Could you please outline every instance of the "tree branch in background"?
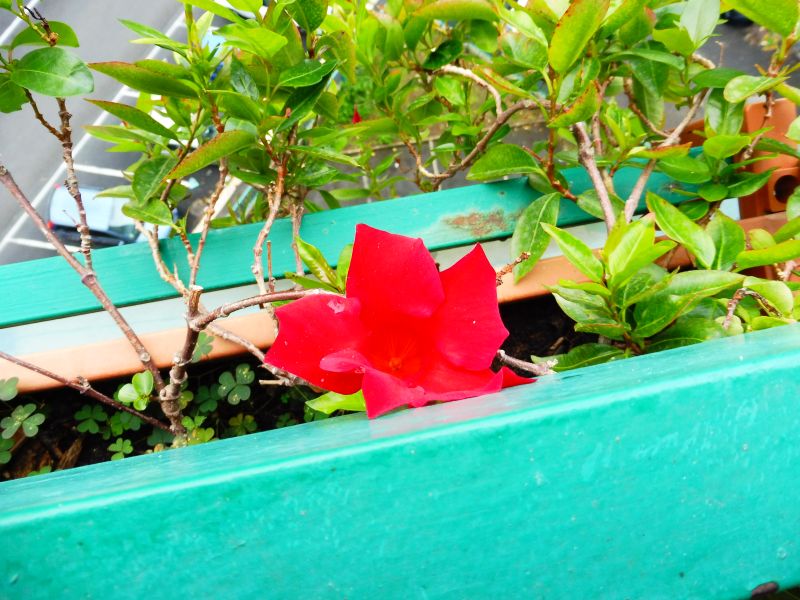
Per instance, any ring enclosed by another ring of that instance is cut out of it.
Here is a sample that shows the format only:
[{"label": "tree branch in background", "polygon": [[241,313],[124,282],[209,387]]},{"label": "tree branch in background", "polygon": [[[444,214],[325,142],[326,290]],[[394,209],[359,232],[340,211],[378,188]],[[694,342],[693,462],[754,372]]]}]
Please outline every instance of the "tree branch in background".
[{"label": "tree branch in background", "polygon": [[115,409],[121,411],[126,412],[137,417],[153,426],[169,432],[171,428],[166,424],[156,419],[127,406],[95,390],[87,380],[81,377],[74,379],[69,379],[34,364],[0,351],[0,358],[24,368],[37,373],[78,391],[83,395],[90,397]]},{"label": "tree branch in background", "polygon": [[40,231],[56,250],[80,276],[82,283],[89,289],[105,310],[110,315],[136,352],[141,363],[153,376],[157,390],[161,390],[164,386],[163,380],[147,349],[100,285],[94,272],[82,264],[68,251],[64,245],[50,230],[39,214],[16,183],[8,170],[0,163],[0,182],[6,188],[35,224]]},{"label": "tree branch in background", "polygon": [[590,137],[587,131],[585,123],[579,122],[573,126],[573,131],[579,143],[579,160],[588,173],[595,189],[604,215],[604,219],[609,232],[613,228],[616,222],[616,217],[614,213],[609,194],[595,160],[594,148]]}]

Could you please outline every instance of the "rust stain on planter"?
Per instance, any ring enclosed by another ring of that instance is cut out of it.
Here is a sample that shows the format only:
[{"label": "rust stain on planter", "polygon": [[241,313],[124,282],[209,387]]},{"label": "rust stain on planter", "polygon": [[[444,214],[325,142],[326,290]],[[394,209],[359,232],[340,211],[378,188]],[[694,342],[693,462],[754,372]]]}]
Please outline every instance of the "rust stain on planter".
[{"label": "rust stain on planter", "polygon": [[489,212],[474,211],[444,218],[443,222],[449,227],[467,232],[470,235],[476,238],[483,238],[495,234],[503,233],[512,229],[518,215],[518,213],[507,213],[501,209],[496,209]]}]

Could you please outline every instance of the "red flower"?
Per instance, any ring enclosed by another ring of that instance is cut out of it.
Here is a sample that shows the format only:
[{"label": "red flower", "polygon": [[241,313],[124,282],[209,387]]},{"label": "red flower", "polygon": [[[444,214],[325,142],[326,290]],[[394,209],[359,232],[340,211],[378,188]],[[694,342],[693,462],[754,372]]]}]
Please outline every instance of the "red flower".
[{"label": "red flower", "polygon": [[355,124],[359,123],[363,120],[357,109],[357,106],[354,105],[354,110],[352,119],[352,123]]},{"label": "red flower", "polygon": [[358,224],[346,289],[346,297],[329,294],[310,295],[276,310],[280,328],[276,341],[265,358],[268,363],[297,375],[322,388],[344,394],[351,394],[363,389],[368,416],[372,418],[403,405],[418,407],[432,401],[451,401],[497,391],[503,387],[530,382],[504,367],[499,373],[489,369],[498,349],[508,334],[500,318],[496,294],[495,272],[479,245],[456,264],[440,273],[422,240],[392,234]]}]

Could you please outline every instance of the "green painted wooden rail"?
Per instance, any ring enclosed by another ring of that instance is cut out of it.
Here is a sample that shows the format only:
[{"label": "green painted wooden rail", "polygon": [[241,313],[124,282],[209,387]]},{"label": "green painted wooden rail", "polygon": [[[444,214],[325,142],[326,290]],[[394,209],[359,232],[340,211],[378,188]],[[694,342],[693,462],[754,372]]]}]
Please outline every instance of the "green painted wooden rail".
[{"label": "green painted wooden rail", "polygon": [[[330,262],[334,265],[342,248],[353,240],[356,224],[365,223],[397,233],[423,238],[430,249],[435,250],[511,236],[517,215],[538,195],[523,178],[488,184],[481,184],[383,202],[350,207],[306,215],[300,235],[319,248]],[[0,327],[20,324],[100,310],[100,305],[60,256],[0,267],[0,289],[15,291],[0,295]],[[118,307],[174,297],[175,291],[156,275],[148,245],[141,243],[96,251],[94,265],[104,287]],[[253,224],[209,232],[198,282],[208,291],[252,283],[252,248],[261,225]],[[276,221],[271,232],[274,272],[279,275],[294,270],[294,258],[290,251],[291,224],[285,219]],[[163,254],[168,265],[176,264],[184,280],[188,278],[184,251],[179,239],[162,241]],[[647,188],[675,202],[686,198],[676,192],[676,183],[664,174],[654,173]],[[563,201],[558,224],[565,227],[596,220],[569,201]],[[620,170],[615,177],[616,190],[623,197],[628,196],[641,170],[629,167]],[[572,191],[578,194],[592,187],[583,168],[567,169]]]},{"label": "green painted wooden rail", "polygon": [[800,583],[800,401],[796,383],[800,352],[800,326],[789,326],[542,378],[538,383],[475,399],[395,413],[371,422],[358,415],[0,484],[0,597],[7,599],[197,597],[271,598],[433,598],[732,599],[748,598],[755,587],[772,580],[785,587]]}]

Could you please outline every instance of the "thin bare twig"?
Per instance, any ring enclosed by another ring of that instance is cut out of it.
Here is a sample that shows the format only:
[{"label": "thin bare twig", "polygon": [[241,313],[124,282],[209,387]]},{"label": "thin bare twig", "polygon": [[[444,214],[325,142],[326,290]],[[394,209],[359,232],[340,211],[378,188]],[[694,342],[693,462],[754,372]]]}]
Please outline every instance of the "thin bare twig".
[{"label": "thin bare twig", "polygon": [[138,336],[130,326],[99,283],[94,272],[82,264],[68,251],[64,245],[49,229],[42,218],[16,183],[11,174],[4,166],[0,164],[0,182],[11,194],[54,248],[80,276],[82,283],[89,289],[105,310],[110,315],[135,351],[140,361],[153,376],[156,387],[159,391],[165,386],[160,373],[148,351]]},{"label": "thin bare twig", "polygon": [[[625,204],[625,209],[624,214],[626,222],[630,222],[637,208],[642,195],[649,179],[655,167],[657,160],[652,158],[644,168]],[[679,124],[669,135],[666,139],[657,146],[658,149],[671,146],[679,139],[684,130],[691,122],[700,106],[703,104],[704,99],[708,96],[708,92],[697,95],[689,109]]]},{"label": "thin bare twig", "polygon": [[268,290],[264,280],[262,258],[264,245],[270,232],[278,213],[283,195],[286,171],[284,165],[280,164],[277,169],[276,181],[270,189],[264,189],[260,190],[268,197],[269,211],[266,220],[260,230],[253,248],[254,261],[251,268],[253,274],[261,294],[266,294]]},{"label": "thin bare twig", "polygon": [[214,207],[224,189],[226,178],[228,174],[227,159],[221,158],[219,164],[219,176],[214,190],[212,194],[209,198],[204,213],[201,232],[197,247],[190,261],[190,270],[189,287],[195,287],[199,270],[202,255],[210,227],[211,222],[214,212]]},{"label": "thin bare twig", "polygon": [[553,368],[557,363],[557,359],[548,360],[538,364],[533,363],[521,360],[507,355],[503,349],[497,350],[496,358],[499,362],[507,366],[513,367],[531,374],[535,376],[540,376],[554,374]]},{"label": "thin bare twig", "polygon": [[579,160],[588,173],[595,189],[604,215],[604,219],[609,232],[613,228],[616,222],[616,217],[614,213],[609,194],[595,160],[594,148],[590,137],[586,129],[585,123],[580,122],[573,125],[573,131],[578,139],[579,145]]},{"label": "thin bare twig", "polygon": [[728,303],[726,316],[723,322],[723,328],[728,329],[730,325],[736,309],[739,303],[743,300],[745,296],[749,296],[755,298],[765,311],[775,316],[780,316],[780,311],[773,306],[765,297],[758,293],[747,288],[739,288],[734,294]]},{"label": "thin bare twig", "polygon": [[329,294],[334,297],[338,295],[319,289],[310,289],[306,290],[292,290],[258,295],[252,297],[222,305],[202,315],[198,315],[193,319],[189,320],[189,327],[199,332],[206,328],[209,324],[220,318],[224,318],[237,311],[250,307],[267,303],[291,300],[295,300],[306,296],[320,294]]},{"label": "thin bare twig", "polygon": [[530,257],[530,252],[523,252],[515,259],[510,263],[506,265],[496,272],[496,285],[498,286],[502,285],[502,280],[504,276],[512,272],[515,266],[522,263]]},{"label": "thin bare twig", "polygon": [[166,431],[170,431],[169,426],[154,418],[142,413],[111,398],[94,389],[88,381],[84,378],[70,379],[50,371],[47,369],[0,351],[0,358],[65,385],[78,391],[83,395],[87,396],[107,405],[117,410],[129,413],[154,426]]}]

